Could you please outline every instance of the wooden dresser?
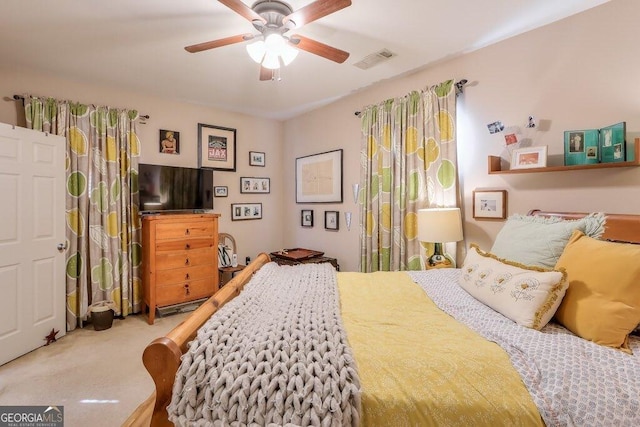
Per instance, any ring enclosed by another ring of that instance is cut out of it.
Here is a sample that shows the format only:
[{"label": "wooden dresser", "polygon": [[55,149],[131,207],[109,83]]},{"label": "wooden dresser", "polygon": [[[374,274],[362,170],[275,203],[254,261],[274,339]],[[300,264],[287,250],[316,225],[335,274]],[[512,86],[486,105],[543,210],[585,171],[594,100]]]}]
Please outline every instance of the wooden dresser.
[{"label": "wooden dresser", "polygon": [[169,306],[209,297],[218,290],[217,248],[218,244],[218,214],[206,214],[171,214],[147,215],[142,218],[143,274],[143,299],[142,308],[143,314],[149,307],[148,324],[154,324],[156,308]]}]

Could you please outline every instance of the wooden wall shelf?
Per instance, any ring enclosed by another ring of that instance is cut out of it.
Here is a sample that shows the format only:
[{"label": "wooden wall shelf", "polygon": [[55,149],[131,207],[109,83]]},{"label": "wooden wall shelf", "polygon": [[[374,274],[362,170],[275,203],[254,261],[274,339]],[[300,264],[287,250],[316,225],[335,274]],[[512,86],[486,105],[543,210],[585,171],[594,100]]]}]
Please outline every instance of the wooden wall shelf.
[{"label": "wooden wall shelf", "polygon": [[635,167],[640,166],[640,158],[639,154],[640,144],[640,138],[636,138],[634,145],[634,159],[626,162],[589,164],[582,165],[560,166],[551,166],[545,167],[524,169],[502,170],[501,167],[501,156],[488,156],[488,174],[521,174],[547,172],[573,171],[578,170],[606,169],[611,168]]}]

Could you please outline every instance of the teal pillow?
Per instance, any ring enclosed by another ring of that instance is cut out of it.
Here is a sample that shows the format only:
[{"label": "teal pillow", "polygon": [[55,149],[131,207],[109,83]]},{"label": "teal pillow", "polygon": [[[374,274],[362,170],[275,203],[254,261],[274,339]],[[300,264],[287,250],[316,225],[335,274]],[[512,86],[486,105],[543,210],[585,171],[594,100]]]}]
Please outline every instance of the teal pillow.
[{"label": "teal pillow", "polygon": [[536,266],[553,269],[570,238],[574,230],[579,230],[589,237],[598,238],[603,234],[606,218],[603,213],[592,213],[583,218],[576,220],[566,220],[556,217],[547,217],[520,215],[516,214],[509,217],[498,235],[490,252],[501,258],[529,266]]}]

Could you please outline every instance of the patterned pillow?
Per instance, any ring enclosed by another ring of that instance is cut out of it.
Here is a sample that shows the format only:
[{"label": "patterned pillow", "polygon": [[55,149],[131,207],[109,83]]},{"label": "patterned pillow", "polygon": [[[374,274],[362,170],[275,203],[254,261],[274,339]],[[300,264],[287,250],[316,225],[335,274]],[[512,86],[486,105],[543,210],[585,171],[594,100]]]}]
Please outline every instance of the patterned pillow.
[{"label": "patterned pillow", "polygon": [[628,336],[640,322],[640,245],[609,242],[589,238],[579,231],[575,231],[558,262],[557,267],[565,268],[569,285],[566,295],[556,314],[556,320],[576,335],[599,344],[616,348],[629,352]]},{"label": "patterned pillow", "polygon": [[556,311],[567,289],[566,273],[562,270],[558,271],[545,269],[538,267],[530,267],[500,259],[492,254],[481,251],[476,244],[472,244],[463,265],[458,284],[476,299],[507,317],[522,326],[539,330],[547,324]]},{"label": "patterned pillow", "polygon": [[543,217],[537,216],[515,215],[510,216],[498,235],[490,252],[499,257],[530,266],[536,266],[553,269],[562,253],[574,230],[579,230],[591,237],[597,238],[601,236],[604,230],[605,217],[604,213],[592,213],[585,217],[577,220],[563,220],[557,217]]}]

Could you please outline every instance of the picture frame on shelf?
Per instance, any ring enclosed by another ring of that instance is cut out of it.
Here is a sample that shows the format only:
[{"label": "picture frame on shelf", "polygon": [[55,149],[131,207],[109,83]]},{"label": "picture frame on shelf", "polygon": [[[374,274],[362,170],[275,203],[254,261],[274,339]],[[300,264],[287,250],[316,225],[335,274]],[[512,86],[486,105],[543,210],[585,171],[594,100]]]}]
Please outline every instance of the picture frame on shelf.
[{"label": "picture frame on shelf", "polygon": [[301,210],[301,226],[309,228],[313,227],[314,223],[314,211],[309,209],[305,209]]},{"label": "picture frame on shelf", "polygon": [[600,139],[600,161],[603,163],[609,163],[622,162],[626,161],[626,122],[621,122],[600,129],[599,135]]},{"label": "picture frame on shelf", "polygon": [[180,132],[172,130],[159,129],[159,152],[167,154],[179,154],[180,146]]},{"label": "picture frame on shelf", "polygon": [[250,166],[254,166],[265,167],[266,163],[266,156],[265,152],[261,152],[251,151],[249,153],[249,164]]},{"label": "picture frame on shelf", "polygon": [[240,177],[240,192],[243,194],[270,193],[270,178],[264,177]]},{"label": "picture frame on shelf", "polygon": [[564,132],[564,163],[566,166],[573,165],[594,164],[599,162],[599,133],[598,129],[588,129],[584,130],[573,130]]},{"label": "picture frame on shelf", "polygon": [[325,211],[324,214],[324,228],[327,230],[334,231],[338,231],[339,229],[339,212],[337,211]]},{"label": "picture frame on shelf", "polygon": [[236,129],[198,123],[198,167],[221,171],[235,172],[236,168]]},{"label": "picture frame on shelf", "polygon": [[214,186],[214,197],[228,197],[228,187],[226,186]]},{"label": "picture frame on shelf", "polygon": [[343,149],[336,150],[312,155],[296,158],[296,171],[295,175],[296,195],[296,203],[343,203]]},{"label": "picture frame on shelf", "polygon": [[546,167],[547,163],[547,146],[540,146],[536,147],[528,147],[515,149],[512,151],[512,155],[510,169],[526,169]]},{"label": "picture frame on shelf", "polygon": [[255,220],[262,219],[262,203],[231,203],[231,221],[250,220]]},{"label": "picture frame on shelf", "polygon": [[507,190],[473,190],[473,219],[506,219],[507,211]]}]

